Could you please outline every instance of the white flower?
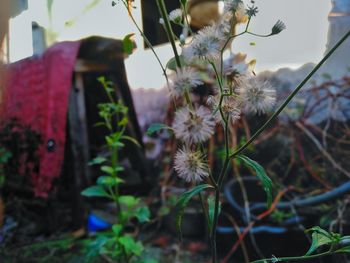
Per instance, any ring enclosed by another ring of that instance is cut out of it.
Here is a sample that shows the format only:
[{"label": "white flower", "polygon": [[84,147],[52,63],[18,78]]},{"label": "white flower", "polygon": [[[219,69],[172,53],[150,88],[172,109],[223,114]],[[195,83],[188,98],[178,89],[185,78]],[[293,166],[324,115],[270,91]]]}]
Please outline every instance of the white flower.
[{"label": "white flower", "polygon": [[181,23],[183,14],[181,9],[176,9],[172,11],[169,14],[169,20],[174,22],[175,23]]},{"label": "white flower", "polygon": [[199,74],[191,68],[190,67],[186,67],[182,69],[178,68],[176,73],[173,73],[170,77],[170,89],[172,94],[176,97],[182,96],[184,94],[185,90],[191,91],[191,89],[204,83],[202,81],[200,78]]},{"label": "white flower", "polygon": [[249,84],[244,88],[240,89],[244,105],[245,111],[252,113],[265,113],[272,108],[275,103],[276,99],[276,93],[275,89],[271,86],[269,82],[265,81],[264,82],[260,81],[255,78],[251,78]]},{"label": "white flower", "polygon": [[[235,94],[231,96],[225,96],[222,101],[221,106],[222,111],[226,118],[233,123],[240,119],[241,115],[241,111],[240,109],[241,105],[241,101],[237,94]],[[222,117],[219,109],[220,97],[209,96],[207,100],[207,105],[210,106],[217,122],[221,122],[222,121]]]},{"label": "white flower", "polygon": [[174,168],[180,178],[181,178],[188,182],[198,182],[203,180],[203,178],[209,176],[208,171],[209,169],[207,164],[203,161],[203,156],[200,152],[196,151],[192,151],[185,147],[185,148],[178,150],[175,156],[174,161]]},{"label": "white flower", "polygon": [[212,62],[218,59],[220,56],[221,49],[224,43],[224,37],[221,31],[217,29],[217,25],[212,25],[214,26],[209,26],[204,28],[197,33],[194,37],[190,45],[183,50],[183,55],[188,61],[192,61],[194,59],[207,59]]},{"label": "white flower", "polygon": [[212,115],[208,109],[202,106],[195,110],[191,110],[187,107],[184,107],[176,111],[174,121],[172,127],[173,127],[176,138],[180,139],[185,142],[189,144],[203,142],[207,140],[212,136],[214,132],[215,122]]},{"label": "white flower", "polygon": [[159,18],[159,23],[162,25],[166,24],[165,23],[163,18]]}]

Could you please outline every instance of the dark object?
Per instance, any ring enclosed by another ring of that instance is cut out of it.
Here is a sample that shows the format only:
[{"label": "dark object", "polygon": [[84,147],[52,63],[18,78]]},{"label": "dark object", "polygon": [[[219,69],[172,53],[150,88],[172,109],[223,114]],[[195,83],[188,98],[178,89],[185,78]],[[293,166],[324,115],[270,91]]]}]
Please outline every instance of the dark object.
[{"label": "dark object", "polygon": [[[152,0],[145,0],[141,1],[142,13],[142,18],[143,30],[146,36],[150,42],[153,46],[163,44],[169,42],[165,31],[162,25],[159,23],[160,15],[156,1]],[[169,0],[164,0],[168,13],[175,9],[180,7],[179,1]],[[181,27],[177,25],[173,25],[173,31],[178,37],[181,33]],[[147,47],[147,45],[144,41],[144,46]]]},{"label": "dark object", "polygon": [[[183,215],[181,227],[181,233],[183,237],[190,238],[203,238],[206,231],[205,220],[204,214],[202,212],[199,206],[190,206],[186,207]],[[169,230],[174,234],[177,235],[178,233],[176,229],[176,215],[175,211],[171,211],[164,219],[165,226]]]},{"label": "dark object", "polygon": [[49,139],[47,143],[47,149],[49,152],[53,152],[55,149],[55,140],[51,139]]},{"label": "dark object", "polygon": [[97,106],[100,103],[108,102],[108,97],[101,85],[97,80],[98,77],[103,76],[108,80],[114,82],[115,96],[116,100],[121,99],[125,105],[129,108],[129,124],[127,127],[126,134],[136,139],[142,147],[139,147],[132,143],[127,142],[125,148],[120,155],[124,158],[122,162],[126,164],[126,173],[123,175],[126,180],[124,191],[130,191],[139,193],[145,193],[151,188],[149,182],[145,179],[150,177],[150,173],[146,164],[142,139],[142,134],[138,122],[129,86],[127,81],[124,63],[125,55],[122,46],[122,41],[99,37],[92,37],[82,40],[75,68],[73,80],[73,87],[70,97],[68,120],[68,133],[69,139],[66,160],[66,175],[69,181],[73,180],[74,190],[72,188],[74,220],[76,226],[84,222],[83,218],[85,211],[83,199],[80,193],[85,188],[93,182],[100,174],[99,167],[92,167],[87,165],[90,160],[103,152],[105,143],[105,137],[109,131],[104,127],[96,127],[96,123],[100,121]]},{"label": "dark object", "polygon": [[[315,196],[301,199],[297,199],[287,202],[279,202],[276,206],[277,209],[290,209],[291,207],[295,207],[312,206],[317,205],[337,199],[350,192],[350,182],[347,182],[328,192]],[[238,182],[235,180],[231,180],[226,186],[224,191],[226,197],[228,201],[232,206],[234,208],[243,214],[244,214],[244,208],[240,206],[234,198],[232,194],[232,186]],[[257,211],[262,211],[267,209],[266,203],[262,202],[253,202],[250,206],[250,212]],[[254,177],[245,177],[241,179],[244,181],[258,181],[258,179]]]}]

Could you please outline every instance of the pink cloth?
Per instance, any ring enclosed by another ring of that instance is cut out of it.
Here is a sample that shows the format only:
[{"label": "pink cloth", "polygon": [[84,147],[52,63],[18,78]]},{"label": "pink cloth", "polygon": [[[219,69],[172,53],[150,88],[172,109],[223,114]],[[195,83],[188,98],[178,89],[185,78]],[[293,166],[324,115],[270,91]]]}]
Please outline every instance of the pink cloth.
[{"label": "pink cloth", "polygon": [[55,45],[50,48],[40,57],[33,57],[11,64],[8,69],[4,99],[3,117],[7,120],[14,118],[18,120],[24,125],[29,125],[31,129],[41,134],[42,139],[42,143],[39,147],[38,153],[39,157],[39,173],[30,175],[36,196],[46,198],[51,188],[53,179],[60,176],[62,166],[64,158],[64,150],[66,139],[66,125],[70,90],[72,85],[72,77],[80,42],[63,42]]}]

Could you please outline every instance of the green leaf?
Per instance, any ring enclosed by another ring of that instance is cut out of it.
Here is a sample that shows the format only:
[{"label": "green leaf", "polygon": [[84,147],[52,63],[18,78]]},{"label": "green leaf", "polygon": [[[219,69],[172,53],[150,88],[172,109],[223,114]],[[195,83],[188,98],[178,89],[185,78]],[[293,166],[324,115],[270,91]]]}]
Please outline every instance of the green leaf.
[{"label": "green leaf", "polygon": [[119,236],[123,228],[124,227],[120,224],[114,224],[112,227],[112,229],[113,233],[117,236]]},{"label": "green leaf", "polygon": [[253,168],[255,171],[257,175],[263,186],[263,188],[267,195],[267,206],[270,207],[272,203],[272,192],[273,184],[271,180],[267,175],[263,167],[255,161],[245,156],[241,155],[237,156],[237,158],[241,160],[249,167]]},{"label": "green leaf", "polygon": [[177,212],[176,219],[176,227],[179,234],[180,240],[182,239],[182,235],[181,228],[183,214],[186,207],[191,198],[205,189],[214,188],[214,187],[208,184],[202,184],[197,186],[182,194],[179,199],[176,205]]},{"label": "green leaf", "polygon": [[127,125],[128,121],[128,118],[127,117],[123,117],[118,123],[118,126],[123,126]]},{"label": "green leaf", "polygon": [[99,169],[101,169],[101,171],[111,175],[113,175],[118,172],[123,171],[124,171],[124,168],[121,166],[117,166],[113,168],[114,167],[108,166],[103,166]]},{"label": "green leaf", "polygon": [[135,43],[132,39],[132,37],[136,34],[132,33],[127,35],[123,38],[123,50],[126,54],[131,55],[133,51],[136,47]]},{"label": "green leaf", "polygon": [[312,243],[309,249],[305,255],[308,256],[312,254],[316,249],[324,245],[329,245],[333,243],[334,243],[335,240],[334,239],[332,233],[330,233],[317,226],[306,231],[307,233],[311,233],[312,237]]},{"label": "green leaf", "polygon": [[92,186],[88,188],[87,188],[81,192],[82,195],[88,197],[110,197],[110,195],[100,186]]},{"label": "green leaf", "polygon": [[95,158],[87,164],[90,165],[95,165],[105,163],[103,162],[107,161],[107,159],[103,157],[97,157]]},{"label": "green leaf", "polygon": [[112,187],[121,183],[124,183],[124,180],[118,177],[106,176],[100,176],[99,178],[98,176],[97,183],[99,185]]},{"label": "green leaf", "polygon": [[129,136],[123,135],[122,138],[123,139],[127,140],[131,142],[140,147],[141,147],[141,146],[137,140]]},{"label": "green leaf", "polygon": [[124,205],[129,209],[134,207],[139,203],[140,199],[130,195],[123,195],[118,198],[119,203],[122,205]]},{"label": "green leaf", "polygon": [[148,222],[150,218],[150,212],[148,208],[149,207],[144,206],[143,207],[139,207],[135,212],[135,216],[138,220],[141,223]]},{"label": "green leaf", "polygon": [[123,236],[118,239],[119,243],[123,246],[127,255],[132,255],[140,256],[143,250],[143,247],[141,242],[135,242],[135,240],[130,236]]},{"label": "green leaf", "polygon": [[[177,66],[176,60],[174,56],[173,58],[172,58],[167,62],[166,67],[167,68],[171,70],[176,71],[178,67]],[[181,54],[179,57],[181,65],[184,65],[185,63],[184,57]]]},{"label": "green leaf", "polygon": [[[209,229],[212,229],[214,217],[215,209],[215,200],[214,196],[210,196],[208,197],[209,219]],[[220,214],[221,210],[221,203],[219,200],[219,209],[218,214]]]},{"label": "green leaf", "polygon": [[150,136],[156,132],[163,129],[167,129],[172,130],[172,128],[164,124],[158,123],[154,123],[156,124],[151,124],[147,131],[147,135]]},{"label": "green leaf", "polygon": [[102,171],[108,174],[114,174],[115,170],[110,166],[102,166],[101,168],[101,172]]},{"label": "green leaf", "polygon": [[335,253],[350,253],[350,245],[346,246],[336,250]]}]

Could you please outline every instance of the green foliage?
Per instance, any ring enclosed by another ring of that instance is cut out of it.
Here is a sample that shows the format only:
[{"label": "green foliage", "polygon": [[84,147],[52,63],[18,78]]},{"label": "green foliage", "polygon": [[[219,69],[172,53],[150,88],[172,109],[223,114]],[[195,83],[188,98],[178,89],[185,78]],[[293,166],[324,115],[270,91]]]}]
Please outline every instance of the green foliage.
[{"label": "green foliage", "polygon": [[97,157],[95,158],[87,164],[91,165],[98,165],[103,163],[107,161],[107,159],[103,157]]},{"label": "green foliage", "polygon": [[306,231],[307,233],[311,233],[312,239],[312,243],[309,249],[305,255],[308,256],[312,254],[319,248],[326,245],[330,246],[334,246],[338,244],[340,242],[341,238],[340,234],[329,232],[323,229],[318,226],[316,226]]},{"label": "green foliage", "polygon": [[275,209],[270,215],[276,222],[281,223],[285,220],[292,217],[294,214],[291,212],[286,212],[282,210]]},{"label": "green foliage", "polygon": [[158,123],[154,123],[156,124],[151,124],[147,131],[147,135],[151,136],[152,135],[156,132],[161,130],[163,129],[167,129],[172,130],[172,128],[164,124]]},{"label": "green foliage", "polygon": [[98,186],[92,186],[88,188],[87,188],[81,192],[82,195],[88,197],[110,197],[110,195],[102,188],[104,187]]},{"label": "green foliage", "polygon": [[[177,65],[175,57],[172,58],[167,62],[166,67],[167,68],[171,70],[176,71],[177,67]],[[179,59],[181,63],[181,65],[185,65],[185,61],[183,56],[181,55],[180,54]]]},{"label": "green foliage", "polygon": [[135,43],[132,39],[132,37],[136,34],[132,33],[127,35],[123,38],[123,50],[126,54],[130,55],[132,54],[134,49],[136,48],[136,44]]},{"label": "green foliage", "polygon": [[179,199],[176,205],[177,212],[176,219],[176,227],[181,241],[182,237],[181,227],[182,223],[182,219],[184,212],[185,209],[188,203],[191,199],[192,197],[206,189],[213,188],[215,188],[214,187],[208,184],[202,184],[197,186],[182,194]]},{"label": "green foliage", "polygon": [[[215,199],[214,196],[209,196],[208,201],[208,206],[209,210],[208,208],[209,224],[209,229],[212,230],[213,223],[214,219],[215,203]],[[219,213],[217,214],[220,214],[221,210],[221,203],[219,200]]]},{"label": "green foliage", "polygon": [[150,212],[147,206],[142,205],[140,198],[129,195],[119,195],[119,185],[125,181],[118,175],[125,170],[119,163],[118,154],[120,149],[125,147],[124,141],[129,141],[139,146],[139,143],[133,138],[124,134],[128,123],[128,108],[124,106],[121,100],[117,101],[114,98],[113,82],[107,81],[103,76],[97,79],[102,85],[108,95],[110,102],[106,103],[101,103],[98,105],[99,115],[103,120],[97,124],[105,127],[109,130],[109,134],[105,137],[106,145],[109,150],[109,158],[101,157],[94,158],[89,164],[92,165],[100,165],[101,176],[98,177],[96,184],[82,191],[82,195],[89,197],[105,197],[115,202],[118,212],[117,223],[112,226],[111,236],[105,236],[97,238],[93,244],[94,248],[88,253],[97,254],[103,254],[118,262],[130,262],[131,258],[137,258],[141,256],[143,249],[142,243],[126,233],[126,225],[131,226],[133,223],[132,219],[136,219],[140,223],[148,222],[150,217]]},{"label": "green foliage", "polygon": [[237,158],[241,160],[245,164],[249,167],[255,170],[256,173],[263,186],[263,188],[267,195],[267,206],[270,207],[272,203],[272,192],[273,184],[271,180],[267,175],[263,167],[255,161],[245,156],[241,155],[237,156]]}]

